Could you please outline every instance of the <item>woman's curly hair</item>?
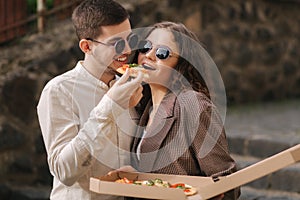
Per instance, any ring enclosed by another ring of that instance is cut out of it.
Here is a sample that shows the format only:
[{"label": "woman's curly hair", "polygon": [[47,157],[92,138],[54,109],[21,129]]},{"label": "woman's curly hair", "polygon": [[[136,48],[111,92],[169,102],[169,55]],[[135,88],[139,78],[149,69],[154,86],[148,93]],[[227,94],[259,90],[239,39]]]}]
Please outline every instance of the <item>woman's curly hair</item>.
[{"label": "woman's curly hair", "polygon": [[153,25],[153,27],[148,35],[155,29],[159,28],[163,28],[171,31],[178,46],[179,52],[178,52],[180,57],[176,66],[174,69],[180,73],[187,81],[182,80],[182,78],[174,77],[172,79],[178,79],[176,84],[187,85],[183,82],[188,82],[190,86],[196,91],[204,93],[209,99],[210,97],[209,90],[202,76],[205,75],[205,68],[202,55],[203,49],[199,44],[200,42],[197,36],[193,32],[186,28],[186,26],[180,23],[168,22],[161,22]]}]

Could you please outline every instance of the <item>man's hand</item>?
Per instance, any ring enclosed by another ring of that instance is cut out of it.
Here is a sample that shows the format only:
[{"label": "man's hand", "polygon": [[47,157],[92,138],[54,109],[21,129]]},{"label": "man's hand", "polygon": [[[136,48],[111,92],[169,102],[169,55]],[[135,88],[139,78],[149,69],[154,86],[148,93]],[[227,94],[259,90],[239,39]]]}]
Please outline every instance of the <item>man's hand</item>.
[{"label": "man's hand", "polygon": [[142,92],[143,88],[141,84],[143,79],[143,76],[141,72],[139,72],[137,77],[129,81],[128,82],[129,76],[129,70],[127,69],[125,73],[122,76],[111,88],[107,93],[108,96],[115,102],[123,108],[126,109],[132,107],[133,107],[141,100],[142,96]]}]

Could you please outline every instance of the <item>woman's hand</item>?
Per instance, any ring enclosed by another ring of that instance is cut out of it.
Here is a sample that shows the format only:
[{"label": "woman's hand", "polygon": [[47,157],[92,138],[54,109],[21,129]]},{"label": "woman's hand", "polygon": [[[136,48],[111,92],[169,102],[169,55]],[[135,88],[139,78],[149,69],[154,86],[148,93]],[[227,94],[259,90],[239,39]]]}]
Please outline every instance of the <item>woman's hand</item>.
[{"label": "woman's hand", "polygon": [[112,174],[120,171],[125,172],[137,172],[137,170],[131,166],[130,165],[126,165],[126,166],[121,167],[118,169],[108,172],[108,175],[111,175]]},{"label": "woman's hand", "polygon": [[222,200],[224,198],[224,194],[221,194],[217,196],[210,199],[211,200]]}]

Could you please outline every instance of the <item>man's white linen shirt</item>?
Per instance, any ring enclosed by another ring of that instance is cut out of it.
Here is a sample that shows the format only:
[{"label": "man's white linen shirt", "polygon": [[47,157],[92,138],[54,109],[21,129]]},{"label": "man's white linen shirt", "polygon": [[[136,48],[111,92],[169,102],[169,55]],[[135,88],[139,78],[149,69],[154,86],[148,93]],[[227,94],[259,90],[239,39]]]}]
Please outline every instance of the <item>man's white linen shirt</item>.
[{"label": "man's white linen shirt", "polygon": [[123,117],[120,121],[127,126],[126,129],[122,129],[116,122],[118,116],[122,116],[125,111],[110,99],[106,94],[109,88],[106,84],[90,74],[79,61],[75,68],[49,81],[43,90],[40,99],[37,109],[39,121],[43,137],[47,152],[50,171],[53,176],[53,188],[51,192],[51,199],[60,200],[64,199],[68,200],[119,199],[123,199],[123,197],[101,195],[93,193],[89,191],[89,178],[103,176],[113,169],[130,164],[129,154],[130,136],[122,131],[126,130],[128,134],[131,130],[127,128],[131,123],[125,121],[127,117]]}]

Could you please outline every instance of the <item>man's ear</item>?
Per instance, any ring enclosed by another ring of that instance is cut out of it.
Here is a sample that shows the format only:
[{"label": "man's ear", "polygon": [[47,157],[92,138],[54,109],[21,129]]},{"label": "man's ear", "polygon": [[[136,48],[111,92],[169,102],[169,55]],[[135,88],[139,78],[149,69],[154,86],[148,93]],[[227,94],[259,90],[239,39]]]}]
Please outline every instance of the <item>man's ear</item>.
[{"label": "man's ear", "polygon": [[88,54],[91,53],[91,45],[90,47],[91,43],[91,42],[85,39],[81,39],[79,43],[79,46],[82,51],[83,52]]}]

